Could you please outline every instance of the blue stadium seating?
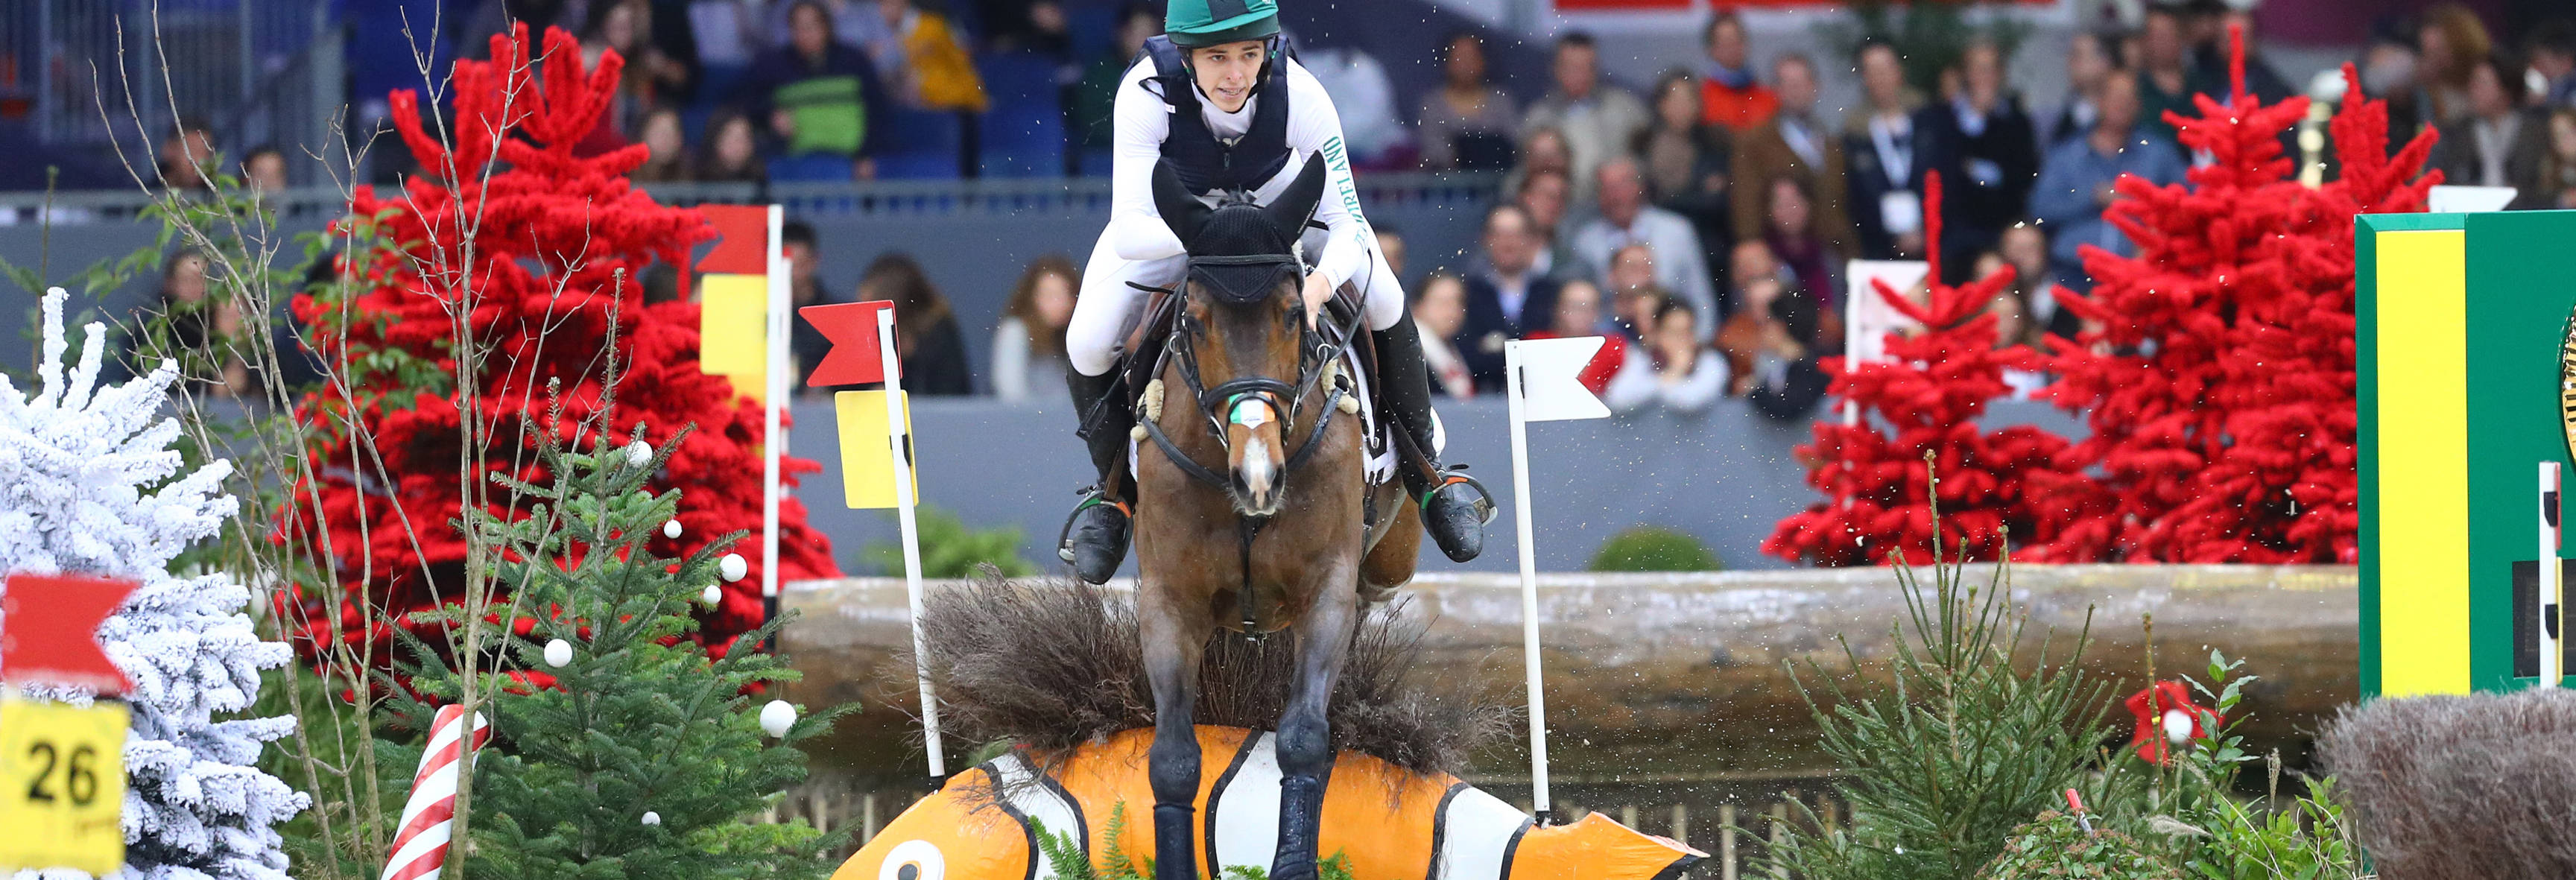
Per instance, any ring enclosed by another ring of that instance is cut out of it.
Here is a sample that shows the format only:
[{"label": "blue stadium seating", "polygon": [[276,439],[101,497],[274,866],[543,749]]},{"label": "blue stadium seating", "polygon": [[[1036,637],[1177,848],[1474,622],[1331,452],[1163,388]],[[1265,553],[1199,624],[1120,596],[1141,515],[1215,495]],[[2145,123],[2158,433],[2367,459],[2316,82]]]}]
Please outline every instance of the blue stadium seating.
[{"label": "blue stadium seating", "polygon": [[1079,157],[1079,172],[1082,176],[1105,177],[1112,173],[1113,161],[1113,151],[1109,149],[1092,149],[1083,151]]},{"label": "blue stadium seating", "polygon": [[983,57],[977,64],[992,104],[981,121],[979,151],[981,174],[990,177],[1052,177],[1064,174],[1065,137],[1057,65],[1043,56],[1017,53]]},{"label": "blue stadium seating", "polygon": [[952,179],[961,177],[962,123],[957,113],[898,109],[887,111],[880,119],[886,130],[877,133],[876,163],[878,179]]},{"label": "blue stadium seating", "polygon": [[852,180],[852,162],[847,155],[821,154],[769,158],[766,165],[769,179],[774,182],[844,182]]}]

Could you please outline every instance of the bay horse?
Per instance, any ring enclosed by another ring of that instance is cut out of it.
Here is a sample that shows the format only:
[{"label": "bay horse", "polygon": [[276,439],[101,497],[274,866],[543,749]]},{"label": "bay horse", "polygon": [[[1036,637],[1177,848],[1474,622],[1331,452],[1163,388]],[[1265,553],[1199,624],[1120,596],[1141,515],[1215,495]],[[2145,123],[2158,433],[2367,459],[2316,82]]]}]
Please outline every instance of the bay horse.
[{"label": "bay horse", "polygon": [[1255,638],[1274,632],[1293,640],[1295,671],[1277,728],[1276,757],[1282,775],[1273,880],[1310,880],[1317,875],[1317,833],[1333,751],[1326,713],[1365,602],[1380,600],[1411,579],[1422,534],[1414,507],[1393,479],[1371,486],[1364,477],[1368,429],[1355,414],[1362,389],[1343,357],[1355,341],[1365,346],[1364,311],[1347,302],[1310,316],[1301,293],[1307,270],[1296,248],[1324,191],[1324,162],[1317,156],[1266,208],[1237,193],[1211,207],[1189,192],[1168,165],[1157,167],[1152,185],[1158,210],[1187,250],[1188,271],[1166,308],[1168,329],[1144,395],[1136,432],[1155,446],[1135,459],[1139,636],[1153,696],[1155,726],[1147,770],[1154,796],[1155,880],[1190,880],[1199,876],[1194,807],[1203,775],[1193,713],[1204,650],[1221,628]]}]

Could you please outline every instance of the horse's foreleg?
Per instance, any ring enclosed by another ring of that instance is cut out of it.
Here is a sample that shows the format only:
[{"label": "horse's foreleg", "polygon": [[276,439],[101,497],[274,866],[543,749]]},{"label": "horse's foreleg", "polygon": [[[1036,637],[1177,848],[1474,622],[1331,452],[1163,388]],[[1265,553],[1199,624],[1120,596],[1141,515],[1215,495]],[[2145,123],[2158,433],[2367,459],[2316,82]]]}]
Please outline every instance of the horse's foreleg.
[{"label": "horse's foreleg", "polygon": [[1282,774],[1278,844],[1270,874],[1271,880],[1311,880],[1317,876],[1318,838],[1325,786],[1333,761],[1327,713],[1329,702],[1345,660],[1356,621],[1358,601],[1355,591],[1342,586],[1350,583],[1357,566],[1347,563],[1336,566],[1306,615],[1289,629],[1297,637],[1297,674],[1276,738],[1276,752]]},{"label": "horse's foreleg", "polygon": [[1155,880],[1196,880],[1198,876],[1193,821],[1201,774],[1201,756],[1192,718],[1203,649],[1214,625],[1203,610],[1192,614],[1190,602],[1165,594],[1166,589],[1147,582],[1139,591],[1139,617],[1141,644],[1155,702],[1155,733],[1148,757],[1148,776],[1154,796]]}]

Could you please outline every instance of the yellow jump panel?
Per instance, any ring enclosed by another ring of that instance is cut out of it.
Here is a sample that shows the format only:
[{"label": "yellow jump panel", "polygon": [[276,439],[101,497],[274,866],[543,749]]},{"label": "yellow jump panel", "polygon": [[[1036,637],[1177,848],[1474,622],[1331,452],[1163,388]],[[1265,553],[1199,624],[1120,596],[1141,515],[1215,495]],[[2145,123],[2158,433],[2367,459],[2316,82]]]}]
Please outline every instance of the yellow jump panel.
[{"label": "yellow jump panel", "polygon": [[2465,693],[2470,690],[2466,284],[2465,233],[2457,230],[2385,231],[2377,234],[2380,448],[2377,477],[2381,496],[2380,563],[2382,695]]}]

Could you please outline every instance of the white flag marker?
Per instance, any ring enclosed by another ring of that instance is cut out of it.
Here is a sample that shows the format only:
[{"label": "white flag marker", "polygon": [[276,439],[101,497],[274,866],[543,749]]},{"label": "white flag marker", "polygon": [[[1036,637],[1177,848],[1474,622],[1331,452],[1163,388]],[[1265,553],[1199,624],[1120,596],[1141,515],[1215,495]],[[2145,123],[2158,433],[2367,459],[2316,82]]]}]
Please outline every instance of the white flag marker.
[{"label": "white flag marker", "polygon": [[2562,565],[2559,561],[2561,542],[2561,465],[2555,461],[2545,461],[2538,464],[2538,553],[2536,559],[2536,611],[2539,618],[2534,629],[2537,645],[2539,687],[2552,688],[2563,686],[2562,654],[2559,611],[2563,601]]},{"label": "white flag marker", "polygon": [[925,598],[918,541],[908,419],[902,389],[892,307],[877,309],[876,316],[889,430],[889,452],[893,459],[894,504],[898,517],[906,579],[918,689],[924,729],[928,769],[932,780],[942,780],[946,776],[935,694],[926,668],[926,642],[921,627]]},{"label": "white flag marker", "polygon": [[1528,422],[1601,418],[1610,415],[1609,409],[1580,381],[1580,374],[1606,342],[1602,336],[1506,341],[1507,373],[1514,378],[1510,388],[1514,402],[1521,404],[1516,418]]},{"label": "white flag marker", "polygon": [[1531,743],[1533,805],[1542,825],[1551,820],[1548,780],[1532,518],[1529,496],[1526,424],[1532,421],[1574,420],[1607,417],[1611,411],[1580,381],[1580,374],[1606,342],[1598,336],[1539,340],[1518,340],[1505,342],[1507,386],[1518,559],[1522,591],[1525,667]]}]

